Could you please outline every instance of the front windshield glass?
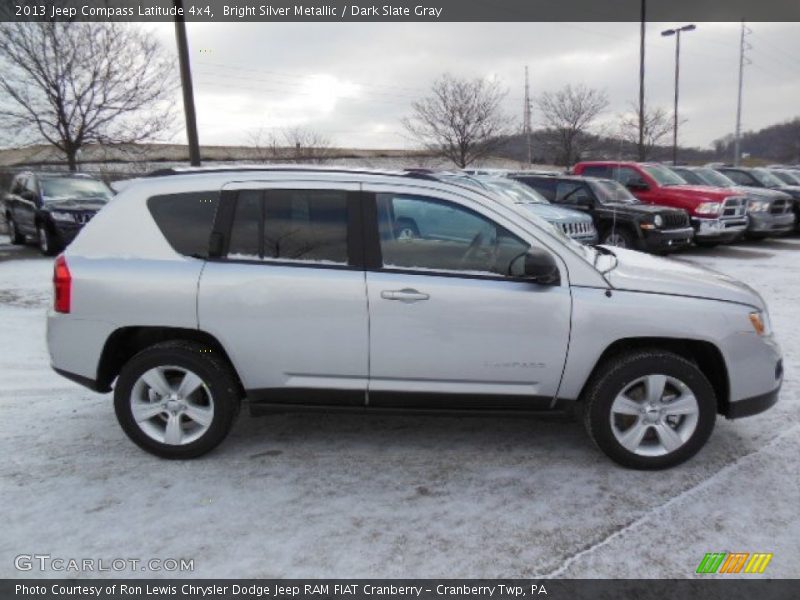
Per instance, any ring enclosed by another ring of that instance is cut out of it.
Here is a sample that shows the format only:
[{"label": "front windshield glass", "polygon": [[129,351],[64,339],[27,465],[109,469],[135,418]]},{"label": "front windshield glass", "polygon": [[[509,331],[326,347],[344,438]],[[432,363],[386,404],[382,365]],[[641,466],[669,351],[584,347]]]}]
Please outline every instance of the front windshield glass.
[{"label": "front windshield glass", "polygon": [[479,181],[490,189],[499,193],[503,194],[519,204],[549,204],[548,200],[536,191],[525,185],[509,179],[491,178],[480,178]]},{"label": "front windshield glass", "polygon": [[612,180],[598,180],[590,182],[600,202],[604,204],[613,203],[638,204],[639,200],[624,186],[619,182]]},{"label": "front windshield glass", "polygon": [[781,180],[785,183],[789,185],[800,185],[800,179],[799,179],[791,173],[786,171],[772,171],[773,175]]},{"label": "front windshield glass", "polygon": [[769,187],[779,187],[785,185],[783,182],[770,172],[764,169],[759,168],[755,168],[751,170],[752,175],[763,185]]},{"label": "front windshield glass", "polygon": [[110,199],[113,193],[103,182],[88,178],[68,177],[50,177],[41,179],[42,195],[45,202],[69,199],[77,200],[96,199],[106,200]]},{"label": "front windshield glass", "polygon": [[657,181],[659,185],[665,186],[678,185],[686,185],[687,183],[684,179],[670,169],[660,165],[643,165],[642,169]]},{"label": "front windshield glass", "polygon": [[710,168],[701,168],[695,170],[694,173],[703,180],[706,184],[718,187],[728,188],[738,186],[735,182],[723,174]]},{"label": "front windshield glass", "polygon": [[685,180],[688,183],[694,185],[708,185],[695,171],[687,169],[681,168],[673,168],[672,170]]}]

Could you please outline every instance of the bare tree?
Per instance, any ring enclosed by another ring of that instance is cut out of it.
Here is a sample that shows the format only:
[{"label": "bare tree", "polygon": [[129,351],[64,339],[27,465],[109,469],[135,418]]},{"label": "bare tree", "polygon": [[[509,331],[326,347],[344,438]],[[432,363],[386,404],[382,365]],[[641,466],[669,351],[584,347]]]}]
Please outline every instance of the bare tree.
[{"label": "bare tree", "polygon": [[[640,155],[645,161],[649,158],[654,148],[658,145],[660,141],[672,131],[673,123],[670,113],[661,107],[651,108],[646,106],[644,111],[643,146],[640,150]],[[624,141],[639,146],[639,122],[638,107],[632,104],[631,109],[628,113],[620,115],[620,135]]]},{"label": "bare tree", "polygon": [[309,129],[297,126],[286,128],[273,132],[263,129],[256,130],[250,134],[249,140],[255,150],[258,160],[265,161],[284,161],[322,163],[331,158],[334,154],[332,141],[325,135]]},{"label": "bare tree", "polygon": [[31,23],[7,22],[0,24],[0,101],[0,121],[6,129],[17,133],[18,143],[48,142],[65,154],[70,170],[77,170],[77,152],[87,144],[100,143],[105,144],[134,143],[154,138],[170,129],[174,121],[170,100],[176,88],[175,68],[171,58],[164,56],[157,40],[150,34],[131,24],[114,23],[42,22]]},{"label": "bare tree", "polygon": [[556,137],[560,150],[559,162],[566,166],[573,164],[580,154],[582,144],[594,121],[608,106],[609,102],[606,92],[580,84],[576,86],[568,85],[555,92],[546,92],[537,98],[537,104],[548,131]]},{"label": "bare tree", "polygon": [[419,142],[436,155],[447,158],[461,168],[489,155],[499,146],[513,126],[501,109],[501,104],[507,93],[497,81],[482,79],[459,79],[449,75],[444,75],[434,83],[430,95],[412,104],[413,115],[402,122],[407,131]]}]

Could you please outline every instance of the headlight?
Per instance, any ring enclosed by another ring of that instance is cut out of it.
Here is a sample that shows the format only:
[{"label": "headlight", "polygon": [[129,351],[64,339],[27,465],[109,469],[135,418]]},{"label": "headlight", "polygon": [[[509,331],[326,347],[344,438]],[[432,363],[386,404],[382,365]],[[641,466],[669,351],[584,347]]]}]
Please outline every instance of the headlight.
[{"label": "headlight", "polygon": [[721,204],[718,202],[703,202],[696,208],[695,212],[699,214],[714,215],[719,215],[721,208]]},{"label": "headlight", "polygon": [[768,211],[770,207],[770,203],[766,201],[755,200],[751,200],[748,204],[748,210],[751,212],[764,212]]},{"label": "headlight", "polygon": [[70,212],[56,211],[51,211],[50,214],[53,219],[57,221],[68,222],[75,222],[74,214]]},{"label": "headlight", "polygon": [[656,215],[653,222],[655,226],[659,228],[663,226],[663,219],[661,215]]},{"label": "headlight", "polygon": [[766,312],[758,311],[749,313],[749,319],[754,329],[758,335],[769,335],[771,332],[771,328],[768,315]]}]

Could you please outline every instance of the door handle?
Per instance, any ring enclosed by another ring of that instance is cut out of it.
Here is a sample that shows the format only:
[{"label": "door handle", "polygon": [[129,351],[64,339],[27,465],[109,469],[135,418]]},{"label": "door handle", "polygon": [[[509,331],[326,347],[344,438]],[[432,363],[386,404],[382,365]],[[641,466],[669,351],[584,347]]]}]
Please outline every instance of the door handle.
[{"label": "door handle", "polygon": [[411,303],[430,299],[429,294],[420,292],[414,289],[405,288],[400,290],[385,290],[381,292],[381,298],[388,300],[395,300],[407,303]]}]

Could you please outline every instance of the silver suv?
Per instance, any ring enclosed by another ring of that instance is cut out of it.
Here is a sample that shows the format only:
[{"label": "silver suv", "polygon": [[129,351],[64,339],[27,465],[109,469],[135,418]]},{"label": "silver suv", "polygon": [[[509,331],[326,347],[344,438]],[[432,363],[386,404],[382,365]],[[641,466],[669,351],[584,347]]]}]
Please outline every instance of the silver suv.
[{"label": "silver suv", "polygon": [[[131,183],[99,213],[55,262],[55,304],[48,317],[47,340],[54,370],[98,392],[114,391],[115,410],[122,428],[137,445],[164,458],[191,458],[209,451],[225,438],[244,398],[253,413],[293,408],[412,409],[575,412],[582,419],[591,438],[610,458],[628,467],[654,469],[672,466],[694,456],[711,434],[717,413],[732,419],[757,413],[775,404],[782,381],[782,361],[761,296],[747,286],[718,273],[633,251],[580,245],[532,213],[497,201],[487,192],[417,173],[267,167],[254,169],[167,171]],[[413,215],[420,235],[402,235],[408,214]]]}]

